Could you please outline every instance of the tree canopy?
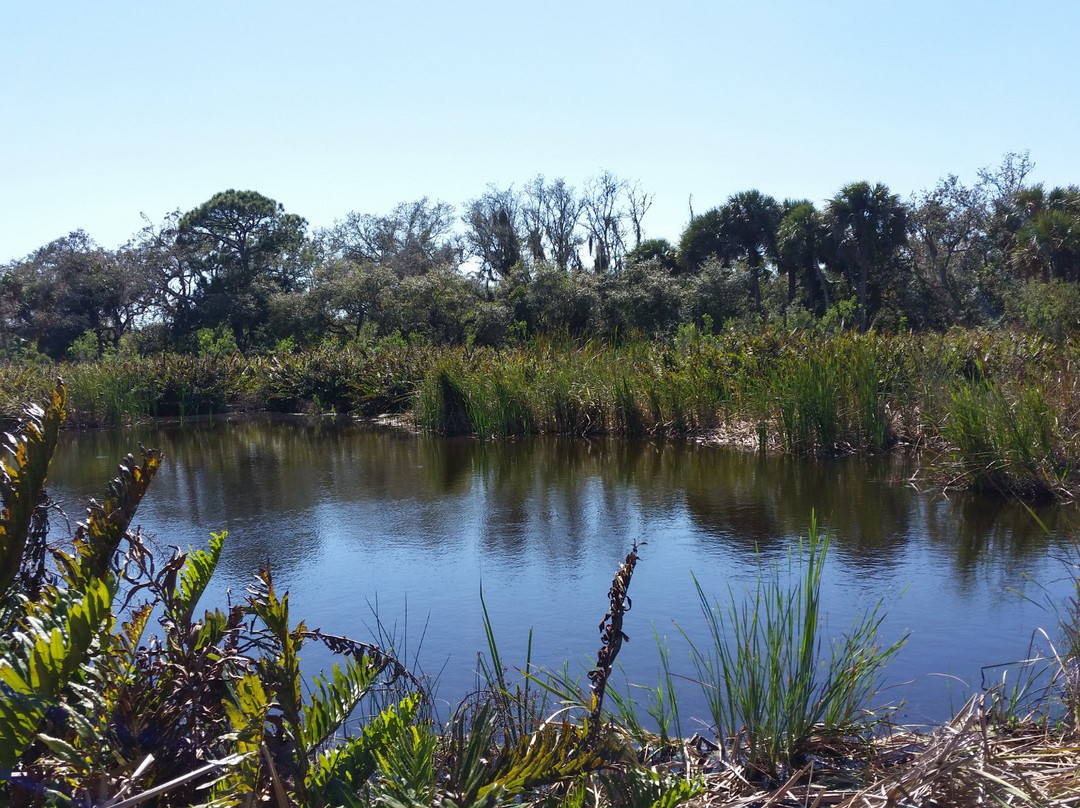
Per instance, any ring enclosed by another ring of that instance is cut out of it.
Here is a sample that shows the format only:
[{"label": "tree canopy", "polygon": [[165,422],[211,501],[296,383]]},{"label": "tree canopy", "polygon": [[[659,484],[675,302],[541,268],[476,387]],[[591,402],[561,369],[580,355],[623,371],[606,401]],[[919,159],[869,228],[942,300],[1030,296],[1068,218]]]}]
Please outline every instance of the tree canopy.
[{"label": "tree canopy", "polygon": [[69,234],[0,269],[0,349],[6,357],[45,355],[54,359],[120,350],[193,350],[217,340],[243,351],[269,351],[279,345],[386,338],[493,344],[549,333],[606,336],[671,333],[681,325],[795,318],[794,323],[926,328],[1016,322],[1060,335],[1049,314],[1051,295],[1030,285],[1080,284],[1080,187],[1028,183],[1032,164],[1026,155],[1008,154],[999,166],[982,170],[970,185],[951,175],[903,203],[883,182],[847,183],[820,207],[803,198],[781,202],[755,188],[729,195],[723,203],[691,218],[676,243],[646,236],[642,223],[653,197],[636,185],[605,171],[577,185],[539,175],[520,186],[491,186],[461,209],[427,197],[400,203],[385,213],[352,212],[309,237],[305,220],[259,192],[226,189],[187,213],[177,211],[146,227],[118,250],[104,249],[82,230]]}]

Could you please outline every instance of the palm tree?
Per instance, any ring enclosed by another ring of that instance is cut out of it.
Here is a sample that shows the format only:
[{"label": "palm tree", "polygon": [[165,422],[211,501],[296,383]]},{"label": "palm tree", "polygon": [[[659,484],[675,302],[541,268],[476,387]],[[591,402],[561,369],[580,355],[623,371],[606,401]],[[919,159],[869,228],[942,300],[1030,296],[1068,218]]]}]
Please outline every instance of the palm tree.
[{"label": "palm tree", "polygon": [[827,211],[830,229],[842,261],[854,284],[857,278],[860,330],[866,331],[868,324],[868,290],[871,274],[879,275],[893,259],[901,246],[906,242],[906,209],[895,194],[890,193],[888,187],[879,183],[872,186],[866,181],[848,184],[833,198],[829,200]]},{"label": "palm tree", "polygon": [[1062,209],[1049,209],[1040,211],[1022,225],[1017,234],[1016,243],[1011,254],[1014,263],[1029,274],[1041,273],[1043,282],[1048,282],[1052,277],[1068,281],[1077,281],[1080,267],[1080,216]]},{"label": "palm tree", "polygon": [[1003,244],[1015,269],[1026,275],[1041,275],[1043,282],[1049,281],[1051,277],[1067,280],[1080,280],[1080,190],[1076,186],[1056,187],[1048,192],[1039,184],[1021,189],[1015,193],[1003,211]]},{"label": "palm tree", "polygon": [[715,208],[692,218],[680,238],[678,254],[678,260],[681,270],[689,274],[697,274],[708,258],[720,258],[728,251],[721,238],[721,216],[719,208]]},{"label": "palm tree", "polygon": [[782,206],[786,212],[777,230],[777,249],[779,265],[788,275],[788,303],[794,302],[797,280],[802,278],[808,297],[808,306],[820,314],[830,306],[828,285],[822,267],[825,257],[828,238],[828,224],[810,201],[804,200],[788,201]]},{"label": "palm tree", "polygon": [[760,314],[762,310],[762,300],[760,284],[760,271],[766,260],[775,260],[777,231],[781,217],[781,209],[775,199],[755,189],[734,194],[720,210],[720,235],[728,253],[722,257],[728,263],[741,259],[745,260],[751,274],[751,281],[756,311]]}]

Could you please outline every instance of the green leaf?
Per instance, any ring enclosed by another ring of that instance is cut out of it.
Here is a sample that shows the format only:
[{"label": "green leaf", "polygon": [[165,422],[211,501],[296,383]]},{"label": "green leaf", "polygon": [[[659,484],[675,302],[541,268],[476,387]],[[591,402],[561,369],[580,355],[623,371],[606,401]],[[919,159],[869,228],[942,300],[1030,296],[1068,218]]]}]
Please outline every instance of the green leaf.
[{"label": "green leaf", "polygon": [[47,629],[42,623],[27,619],[27,626],[35,635],[19,635],[29,652],[23,657],[13,655],[0,661],[0,683],[5,697],[0,702],[0,769],[10,769],[31,743],[47,708],[56,702],[61,690],[86,659],[96,636],[108,628],[111,617],[111,595],[103,580],[88,583],[86,593],[50,591],[49,601],[58,607],[56,611],[63,616],[59,625]]},{"label": "green leaf", "polygon": [[42,742],[62,761],[74,767],[81,769],[86,766],[86,760],[83,755],[70,744],[63,740],[43,733],[39,733],[36,738]]},{"label": "green leaf", "polygon": [[370,657],[364,656],[360,658],[346,658],[344,669],[335,663],[330,677],[315,676],[309,705],[303,706],[303,742],[308,753],[313,752],[330,738],[364,697],[380,672],[382,666]]},{"label": "green leaf", "polygon": [[264,727],[270,704],[265,691],[257,675],[249,673],[235,682],[230,689],[231,698],[224,700],[223,706],[235,736],[235,752],[244,756],[243,761],[215,783],[213,792],[216,799],[227,803],[227,797],[257,794],[260,785],[261,767],[260,750],[264,740]]},{"label": "green leaf", "polygon": [[81,588],[90,580],[107,577],[112,560],[145,493],[164,456],[157,449],[143,450],[143,460],[138,465],[130,453],[118,467],[118,475],[110,482],[104,502],[91,504],[87,511],[87,520],[79,525],[73,540],[76,551],[75,558],[63,554],[58,558],[66,581],[71,588]]},{"label": "green leaf", "polygon": [[4,442],[7,456],[0,455],[0,586],[0,601],[4,600],[8,591],[18,576],[28,539],[32,519],[45,483],[49,466],[58,438],[60,426],[65,416],[66,390],[59,380],[45,409],[35,405],[27,408],[25,424],[17,435],[6,434]]},{"label": "green leaf", "polygon": [[546,724],[530,735],[522,737],[518,743],[508,751],[502,768],[494,780],[479,790],[478,794],[482,799],[491,789],[496,788],[508,794],[518,794],[525,790],[571,778],[584,772],[593,771],[608,765],[601,754],[584,745],[585,736],[580,728],[565,720],[559,724]]},{"label": "green leaf", "polygon": [[188,625],[192,619],[199,600],[207,588],[221,555],[227,532],[212,533],[209,542],[209,551],[199,550],[189,552],[180,573],[179,587],[171,593],[170,616],[178,625]]},{"label": "green leaf", "polygon": [[340,745],[319,755],[309,774],[308,787],[313,798],[317,793],[328,794],[328,789],[341,787],[337,783],[348,784],[354,791],[375,772],[379,754],[401,739],[414,718],[422,700],[421,694],[416,693],[408,695],[396,705],[389,707],[367,723],[358,735],[351,736]]}]

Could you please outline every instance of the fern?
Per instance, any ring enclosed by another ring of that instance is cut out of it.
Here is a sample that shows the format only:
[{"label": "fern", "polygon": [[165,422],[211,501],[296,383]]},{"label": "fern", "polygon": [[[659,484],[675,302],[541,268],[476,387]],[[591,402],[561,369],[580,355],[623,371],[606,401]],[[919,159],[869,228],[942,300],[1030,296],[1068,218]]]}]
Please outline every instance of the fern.
[{"label": "fern", "polygon": [[402,739],[376,755],[379,772],[378,802],[390,808],[426,808],[434,803],[435,776],[435,751],[438,739],[429,722],[419,725],[410,726]]},{"label": "fern", "polygon": [[189,625],[199,601],[208,586],[220,558],[227,532],[221,533],[212,533],[209,542],[209,551],[199,550],[189,551],[179,572],[179,584],[166,594],[168,601],[166,607],[170,618],[178,625]]},{"label": "fern", "polygon": [[259,678],[253,674],[248,674],[235,682],[230,689],[230,698],[226,699],[223,705],[233,731],[235,752],[245,757],[242,762],[214,785],[215,802],[229,803],[241,795],[255,795],[259,794],[262,768],[260,753],[264,740],[264,729],[271,704]]},{"label": "fern", "polygon": [[87,658],[95,639],[111,620],[111,595],[105,583],[100,580],[89,582],[85,593],[53,591],[51,601],[64,616],[50,627],[40,619],[27,620],[27,629],[14,634],[22,652],[0,660],[0,689],[5,697],[0,700],[0,769],[10,770],[29,746],[48,708],[55,703],[63,688]]},{"label": "fern", "polygon": [[[584,748],[585,734],[580,728],[565,720],[559,724],[550,724],[543,726],[531,735],[523,737],[506,755],[506,762],[493,783],[507,794],[516,795],[525,790],[571,778],[580,774],[596,770],[607,763],[595,750]],[[481,789],[480,796],[486,794],[486,789]]]},{"label": "fern", "polygon": [[380,671],[380,667],[368,657],[358,659],[346,658],[344,669],[335,663],[330,677],[315,676],[310,702],[302,708],[303,724],[303,744],[310,753],[328,741],[368,692]]},{"label": "fern", "polygon": [[654,770],[635,766],[615,775],[607,774],[599,776],[599,789],[607,798],[608,805],[619,805],[628,808],[674,808],[689,801],[705,792],[706,786],[700,776],[680,776],[664,770]]},{"label": "fern", "polygon": [[316,758],[307,783],[307,787],[314,803],[319,795],[328,795],[346,785],[354,792],[375,772],[378,762],[378,756],[400,740],[415,717],[422,701],[421,694],[415,693],[407,696],[395,705],[389,707],[364,725],[363,729],[356,735],[351,736],[338,746],[319,754]]},{"label": "fern", "polygon": [[110,566],[143,497],[162,460],[161,451],[143,449],[143,461],[138,464],[130,453],[118,467],[118,475],[109,484],[106,498],[103,503],[93,502],[88,509],[86,521],[80,524],[74,536],[75,556],[61,552],[55,553],[64,578],[71,588],[79,589],[89,581],[109,576]]}]

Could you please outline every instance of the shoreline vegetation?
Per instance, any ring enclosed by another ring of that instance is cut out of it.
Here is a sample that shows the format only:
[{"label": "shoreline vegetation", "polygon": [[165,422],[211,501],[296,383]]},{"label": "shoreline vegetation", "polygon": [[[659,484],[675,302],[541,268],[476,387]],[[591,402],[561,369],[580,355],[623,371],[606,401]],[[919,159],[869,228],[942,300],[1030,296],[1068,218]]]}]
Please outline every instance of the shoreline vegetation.
[{"label": "shoreline vegetation", "polygon": [[261,411],[317,414],[334,413],[410,425],[434,435],[505,439],[535,434],[685,437],[755,449],[821,457],[900,450],[926,452],[926,475],[943,490],[967,489],[1032,502],[1074,502],[1080,486],[1080,344],[1068,338],[1056,341],[1017,330],[953,329],[944,333],[823,333],[806,329],[730,330],[715,334],[707,327],[682,326],[673,338],[612,341],[541,338],[502,348],[410,344],[398,338],[271,354],[116,356],[83,362],[0,364],[0,414],[11,420],[26,400],[36,400],[61,376],[68,389],[69,422],[80,427],[120,426],[135,420]]},{"label": "shoreline vegetation", "polygon": [[[255,572],[246,594],[226,610],[200,605],[228,537],[214,533],[205,548],[162,554],[129,527],[163,457],[153,448],[128,457],[69,541],[49,534],[46,477],[69,401],[60,383],[42,406],[28,409],[3,446],[0,527],[0,793],[11,805],[154,805],[393,806],[737,806],[1080,805],[1080,542],[1070,571],[1077,595],[1059,608],[1046,654],[1008,681],[974,697],[947,724],[921,733],[890,725],[890,709],[876,704],[883,670],[905,642],[877,636],[887,604],[878,602],[843,632],[824,637],[818,592],[830,545],[810,514],[807,534],[782,565],[761,567],[756,587],[717,596],[698,589],[707,638],[689,643],[697,682],[707,697],[709,716],[681,715],[667,645],[658,637],[659,681],[619,691],[608,686],[626,632],[640,633],[629,611],[633,572],[649,555],[635,544],[613,577],[594,668],[582,677],[525,664],[513,675],[500,655],[491,617],[480,596],[488,648],[479,657],[479,689],[445,720],[433,713],[427,683],[382,647],[311,629],[290,613],[288,593],[275,590],[270,562]],[[339,659],[330,673],[302,677],[299,659],[305,644],[322,644]],[[693,718],[703,718],[709,728],[687,737]]]}]

